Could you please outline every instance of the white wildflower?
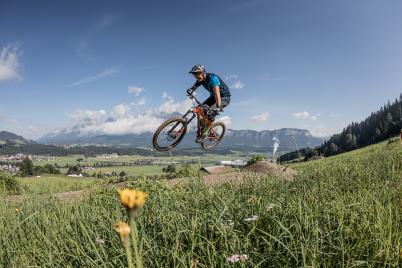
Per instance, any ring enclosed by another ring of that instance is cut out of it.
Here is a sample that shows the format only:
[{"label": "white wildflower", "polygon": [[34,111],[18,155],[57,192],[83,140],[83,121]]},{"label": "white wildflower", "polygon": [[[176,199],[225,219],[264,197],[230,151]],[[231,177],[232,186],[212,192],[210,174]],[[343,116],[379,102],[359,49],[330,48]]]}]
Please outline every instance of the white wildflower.
[{"label": "white wildflower", "polygon": [[105,240],[98,237],[95,239],[95,242],[98,244],[105,244]]},{"label": "white wildflower", "polygon": [[252,215],[252,217],[248,218],[247,218],[243,221],[250,222],[257,221],[258,220],[258,216],[256,215]]},{"label": "white wildflower", "polygon": [[274,208],[275,206],[276,208],[276,204],[271,203],[269,204],[268,204],[266,208],[267,208],[268,211]]},{"label": "white wildflower", "polygon": [[232,263],[236,263],[241,261],[245,261],[248,260],[248,255],[242,254],[241,255],[235,254],[237,255],[233,255],[227,258],[228,261]]}]

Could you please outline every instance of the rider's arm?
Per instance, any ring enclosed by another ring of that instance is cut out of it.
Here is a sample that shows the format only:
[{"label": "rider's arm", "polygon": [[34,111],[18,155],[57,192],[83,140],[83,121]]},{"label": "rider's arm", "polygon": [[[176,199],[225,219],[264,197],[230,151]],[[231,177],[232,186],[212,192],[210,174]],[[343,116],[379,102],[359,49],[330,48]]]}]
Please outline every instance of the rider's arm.
[{"label": "rider's arm", "polygon": [[188,89],[187,92],[188,94],[192,94],[201,84],[200,82],[196,81],[193,86]]},{"label": "rider's arm", "polygon": [[218,108],[221,108],[221,101],[220,90],[219,86],[215,86],[214,88],[213,86],[214,95],[215,93],[216,104]]},{"label": "rider's arm", "polygon": [[216,104],[218,108],[222,108],[221,105],[220,85],[220,81],[218,77],[216,76],[211,76],[210,85],[211,85],[215,96]]},{"label": "rider's arm", "polygon": [[191,88],[194,92],[201,84],[202,83],[198,81],[197,80]]}]

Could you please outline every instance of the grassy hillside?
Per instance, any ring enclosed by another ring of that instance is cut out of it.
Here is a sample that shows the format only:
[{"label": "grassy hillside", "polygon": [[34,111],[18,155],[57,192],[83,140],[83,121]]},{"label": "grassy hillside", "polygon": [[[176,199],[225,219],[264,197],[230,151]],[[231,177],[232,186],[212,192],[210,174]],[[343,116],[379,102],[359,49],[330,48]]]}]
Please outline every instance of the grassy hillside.
[{"label": "grassy hillside", "polygon": [[[248,260],[236,265],[242,267],[296,267],[300,266],[325,267],[401,267],[402,233],[401,212],[402,208],[402,146],[398,143],[383,143],[326,159],[292,165],[300,173],[294,183],[266,175],[261,179],[252,176],[239,185],[227,183],[211,187],[200,182],[199,178],[189,178],[188,183],[173,186],[166,182],[142,181],[130,182],[133,187],[147,191],[150,197],[137,219],[140,238],[140,245],[145,267],[190,267],[192,263],[198,263],[198,267],[232,267],[226,258],[234,254],[248,254]],[[117,220],[126,220],[126,214],[119,203],[116,191],[105,189],[90,193],[83,199],[68,202],[55,199],[30,198],[20,203],[10,201],[0,202],[0,266],[15,267],[40,266],[45,267],[123,267],[126,263],[125,255],[119,244],[118,238],[111,228]],[[245,221],[246,218],[258,219],[255,221]]]}]

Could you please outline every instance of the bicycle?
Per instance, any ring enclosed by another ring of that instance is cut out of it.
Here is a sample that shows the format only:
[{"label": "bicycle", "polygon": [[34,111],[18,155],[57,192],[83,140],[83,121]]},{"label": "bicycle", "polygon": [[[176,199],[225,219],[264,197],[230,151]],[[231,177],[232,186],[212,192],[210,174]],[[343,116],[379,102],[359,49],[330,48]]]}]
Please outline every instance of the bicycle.
[{"label": "bicycle", "polygon": [[[219,121],[213,123],[208,119],[208,115],[215,113],[215,116],[219,114],[218,110],[202,105],[193,94],[186,95],[192,100],[193,106],[181,117],[177,117],[169,119],[160,125],[153,137],[153,145],[156,150],[161,151],[167,151],[172,149],[177,146],[186,134],[189,123],[196,117],[197,119],[197,134],[200,138],[206,126],[209,128],[205,139],[200,144],[203,149],[208,150],[213,148],[221,141],[224,136],[226,131],[226,127],[224,123]],[[168,144],[163,144],[164,141]]]}]

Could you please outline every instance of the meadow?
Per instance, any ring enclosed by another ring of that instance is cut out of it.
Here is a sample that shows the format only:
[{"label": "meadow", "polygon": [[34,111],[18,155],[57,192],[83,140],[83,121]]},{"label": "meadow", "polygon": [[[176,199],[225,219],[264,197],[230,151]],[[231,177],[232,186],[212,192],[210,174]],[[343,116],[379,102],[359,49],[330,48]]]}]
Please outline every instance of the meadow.
[{"label": "meadow", "polygon": [[204,164],[208,164],[219,163],[219,161],[226,160],[245,159],[245,157],[241,155],[237,154],[219,155],[210,153],[199,156],[174,156],[174,151],[170,157],[163,156],[156,157],[138,156],[127,156],[123,155],[115,157],[109,158],[87,157],[82,156],[84,155],[72,155],[61,157],[54,157],[54,160],[46,161],[35,161],[35,165],[43,166],[47,164],[56,164],[60,166],[70,165],[77,165],[77,159],[83,158],[82,164],[91,166],[97,163],[105,163],[109,162],[122,163],[130,163],[137,160],[155,160],[163,162],[175,161],[176,162],[194,162]]},{"label": "meadow", "polygon": [[17,180],[23,188],[23,193],[28,195],[29,194],[44,194],[57,193],[71,191],[76,191],[86,189],[107,183],[104,179],[89,178],[78,178],[68,177],[64,175],[41,175],[40,179],[36,177],[31,177],[17,178]]},{"label": "meadow", "polygon": [[[136,217],[138,226],[140,251],[145,267],[348,267],[400,267],[402,260],[402,224],[401,220],[402,200],[402,146],[398,143],[382,143],[326,159],[290,165],[300,173],[294,181],[286,181],[273,176],[248,176],[241,184],[225,183],[212,186],[204,184],[200,175],[174,185],[169,182],[140,179],[129,181],[127,186],[146,191],[150,196]],[[21,200],[7,200],[0,203],[0,266],[7,267],[125,267],[127,263],[124,250],[120,246],[119,238],[113,230],[113,225],[120,220],[127,220],[126,210],[120,205],[117,191],[113,187],[101,185],[86,192],[82,198],[74,200],[61,200],[51,196],[44,198],[39,195],[23,194]],[[227,259],[234,254],[247,255],[243,260],[233,264]],[[31,192],[41,192],[40,183],[33,185],[23,181]],[[43,188],[48,183],[44,177]]]},{"label": "meadow", "polygon": [[[94,166],[96,163],[103,166],[98,167],[94,170],[84,170],[82,171],[91,176],[100,172],[104,174],[115,172],[118,174],[124,171],[127,175],[134,176],[157,175],[163,174],[163,168],[167,166],[171,162],[180,163],[175,165],[178,169],[182,164],[189,163],[193,165],[201,166],[218,165],[223,160],[247,159],[244,156],[236,154],[223,155],[211,154],[205,154],[201,156],[174,156],[174,152],[171,157],[163,157],[127,156],[123,155],[110,158],[86,157],[82,155],[72,155],[61,157],[54,157],[54,159],[47,161],[43,160],[34,162],[35,165],[40,166],[44,166],[48,164],[60,166],[58,168],[62,174],[66,174],[68,169],[66,166],[72,166],[77,165],[79,159],[83,160],[79,163],[83,166]],[[153,160],[159,162],[158,164],[136,164],[135,161],[140,161]]]}]

